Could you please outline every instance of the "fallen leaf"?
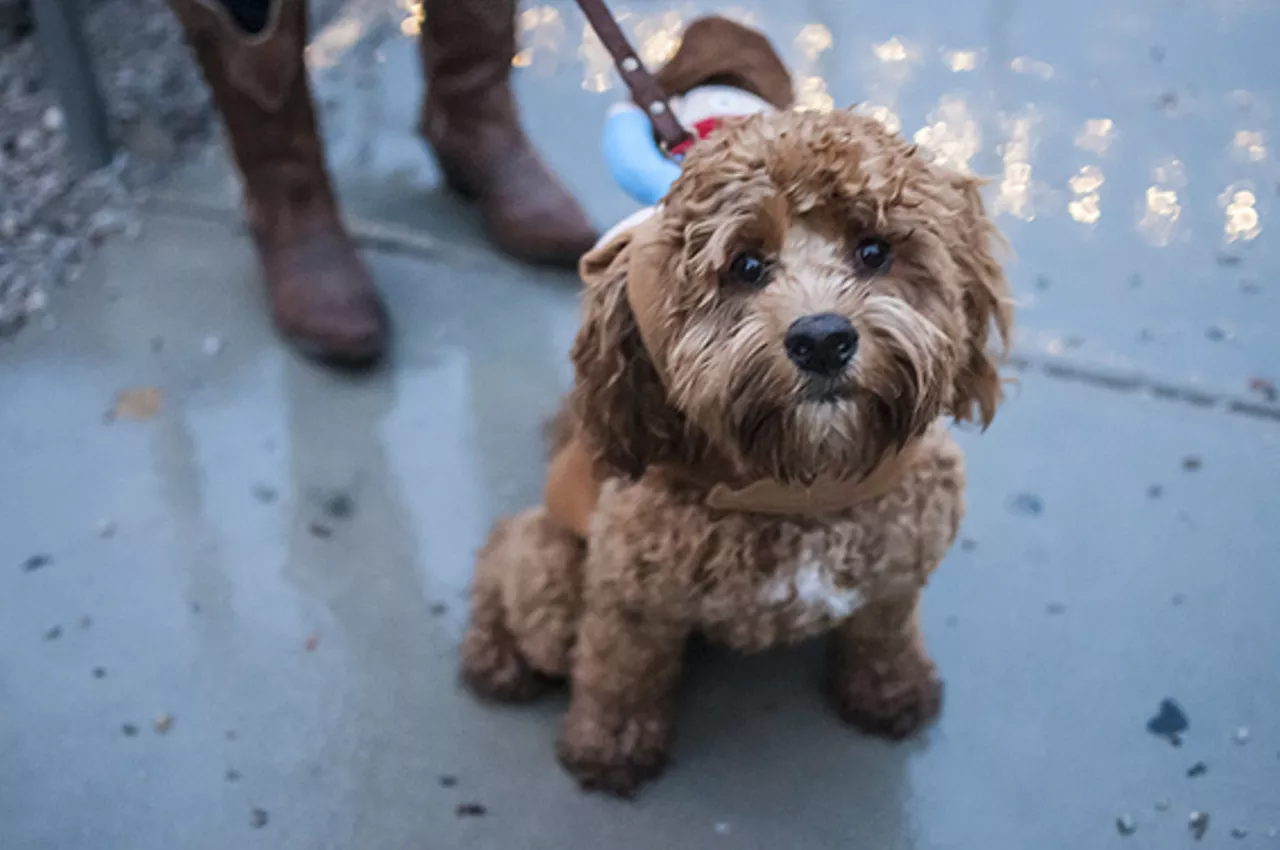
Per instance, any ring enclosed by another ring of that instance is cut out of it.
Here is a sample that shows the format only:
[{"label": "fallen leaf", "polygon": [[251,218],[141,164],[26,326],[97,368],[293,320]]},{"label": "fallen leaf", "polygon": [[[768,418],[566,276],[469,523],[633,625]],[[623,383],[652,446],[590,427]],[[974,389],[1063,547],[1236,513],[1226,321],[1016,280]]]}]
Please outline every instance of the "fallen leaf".
[{"label": "fallen leaf", "polygon": [[1189,722],[1185,713],[1174,700],[1167,698],[1161,701],[1157,714],[1150,719],[1146,725],[1147,731],[1154,735],[1167,738],[1176,746],[1178,742],[1178,737],[1189,728]]},{"label": "fallen leaf", "polygon": [[163,402],[163,391],[156,387],[144,387],[132,389],[123,390],[117,395],[114,410],[115,418],[142,421],[153,418],[161,409]]},{"label": "fallen leaf", "polygon": [[1254,392],[1262,395],[1269,401],[1276,401],[1279,395],[1275,383],[1267,378],[1256,377],[1249,380],[1249,389]]}]

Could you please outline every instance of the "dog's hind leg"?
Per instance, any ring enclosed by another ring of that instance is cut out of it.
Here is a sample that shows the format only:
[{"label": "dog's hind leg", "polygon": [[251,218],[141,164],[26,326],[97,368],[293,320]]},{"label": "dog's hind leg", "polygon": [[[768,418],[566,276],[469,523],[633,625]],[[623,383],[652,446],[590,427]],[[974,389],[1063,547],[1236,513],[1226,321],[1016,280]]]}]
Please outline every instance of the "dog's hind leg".
[{"label": "dog's hind leg", "polygon": [[941,708],[943,685],[924,647],[917,614],[918,592],[908,596],[875,602],[858,611],[829,638],[826,668],[826,688],[830,699],[843,720],[864,732],[897,740],[910,736],[936,717]]},{"label": "dog's hind leg", "polygon": [[486,698],[505,701],[527,701],[540,695],[552,684],[567,677],[581,610],[584,541],[553,523],[540,506],[498,522],[478,557],[471,594],[470,618],[461,648],[463,679],[474,692]]}]

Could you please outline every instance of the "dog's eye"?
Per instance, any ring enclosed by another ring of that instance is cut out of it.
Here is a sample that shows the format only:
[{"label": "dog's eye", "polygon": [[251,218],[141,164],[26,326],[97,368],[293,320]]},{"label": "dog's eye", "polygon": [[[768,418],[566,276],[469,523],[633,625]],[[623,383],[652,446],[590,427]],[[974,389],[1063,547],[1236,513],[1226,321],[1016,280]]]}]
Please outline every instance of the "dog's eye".
[{"label": "dog's eye", "polygon": [[879,274],[887,271],[891,263],[892,257],[890,245],[883,238],[873,237],[862,240],[856,247],[854,253],[855,262],[859,269],[871,274]]},{"label": "dog's eye", "polygon": [[730,282],[750,287],[760,287],[767,283],[770,270],[768,264],[758,253],[751,251],[739,253],[733,257],[727,270],[727,277]]}]

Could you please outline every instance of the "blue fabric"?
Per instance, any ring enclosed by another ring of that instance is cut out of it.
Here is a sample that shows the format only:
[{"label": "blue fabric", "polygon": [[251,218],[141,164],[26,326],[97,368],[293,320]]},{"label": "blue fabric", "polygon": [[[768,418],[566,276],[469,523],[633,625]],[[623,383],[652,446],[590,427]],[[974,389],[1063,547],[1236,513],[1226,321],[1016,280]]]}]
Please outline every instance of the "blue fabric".
[{"label": "blue fabric", "polygon": [[617,109],[606,118],[603,134],[603,151],[606,163],[615,182],[631,197],[644,206],[652,206],[659,203],[680,173],[680,166],[665,155],[655,140],[652,127],[646,114],[636,107]]}]

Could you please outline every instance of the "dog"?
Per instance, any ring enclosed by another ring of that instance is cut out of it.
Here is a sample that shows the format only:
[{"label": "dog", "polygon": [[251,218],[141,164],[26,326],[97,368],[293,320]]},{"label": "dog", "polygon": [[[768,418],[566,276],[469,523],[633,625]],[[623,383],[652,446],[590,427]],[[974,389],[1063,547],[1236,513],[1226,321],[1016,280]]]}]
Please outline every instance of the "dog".
[{"label": "dog", "polygon": [[[996,252],[1001,240],[984,210],[978,179],[940,167],[871,118],[841,110],[823,114],[782,110],[727,120],[688,151],[681,173],[660,205],[612,232],[581,261],[585,314],[572,350],[575,384],[557,421],[545,503],[498,522],[476,561],[469,621],[461,649],[463,680],[483,697],[507,701],[529,700],[557,682],[568,681],[572,700],[558,740],[558,758],[584,787],[626,796],[663,769],[672,736],[672,701],[686,641],[695,632],[740,651],[752,652],[826,635],[825,691],[841,719],[867,733],[901,740],[927,724],[940,710],[943,686],[922,641],[918,612],[920,592],[954,540],[964,511],[965,466],[946,421],[990,423],[1003,397],[999,366],[1011,332],[1011,298]],[[744,37],[724,21],[714,28],[724,38]]]}]

